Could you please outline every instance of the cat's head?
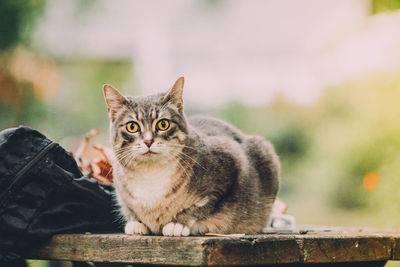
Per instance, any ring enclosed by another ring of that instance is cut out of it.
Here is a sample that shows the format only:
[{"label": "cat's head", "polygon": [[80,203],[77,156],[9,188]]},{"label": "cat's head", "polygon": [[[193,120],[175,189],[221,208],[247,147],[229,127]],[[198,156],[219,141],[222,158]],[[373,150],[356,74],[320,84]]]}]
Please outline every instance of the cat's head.
[{"label": "cat's head", "polygon": [[139,164],[173,160],[183,148],[187,140],[188,133],[186,120],[183,111],[183,101],[182,97],[184,80],[181,76],[175,83],[171,89],[167,92],[149,96],[139,97],[124,96],[116,89],[110,85],[104,85],[103,90],[110,120],[110,133],[111,141],[116,158],[124,168],[133,168]]}]

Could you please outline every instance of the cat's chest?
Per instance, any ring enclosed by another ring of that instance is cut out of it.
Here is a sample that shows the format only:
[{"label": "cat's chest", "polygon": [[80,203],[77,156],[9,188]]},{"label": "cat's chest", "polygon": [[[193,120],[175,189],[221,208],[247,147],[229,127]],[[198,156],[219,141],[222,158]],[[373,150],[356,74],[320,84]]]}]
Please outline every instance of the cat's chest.
[{"label": "cat's chest", "polygon": [[176,171],[176,166],[168,166],[166,167],[160,167],[146,168],[140,169],[127,173],[126,179],[124,184],[126,189],[130,194],[132,203],[139,205],[142,205],[146,207],[152,207],[161,203],[169,191],[172,185],[173,176],[175,175]]}]

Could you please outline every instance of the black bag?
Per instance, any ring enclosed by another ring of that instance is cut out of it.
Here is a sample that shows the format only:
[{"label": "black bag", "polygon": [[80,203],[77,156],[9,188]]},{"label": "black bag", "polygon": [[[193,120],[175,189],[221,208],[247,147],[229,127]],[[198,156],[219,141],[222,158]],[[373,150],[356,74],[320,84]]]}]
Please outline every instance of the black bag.
[{"label": "black bag", "polygon": [[0,263],[20,259],[29,254],[30,248],[38,246],[53,234],[71,232],[112,232],[121,230],[117,220],[114,203],[112,199],[112,187],[101,185],[91,179],[85,179],[79,170],[74,159],[59,145],[51,141],[39,132],[27,127],[22,127],[9,129],[0,132]]}]

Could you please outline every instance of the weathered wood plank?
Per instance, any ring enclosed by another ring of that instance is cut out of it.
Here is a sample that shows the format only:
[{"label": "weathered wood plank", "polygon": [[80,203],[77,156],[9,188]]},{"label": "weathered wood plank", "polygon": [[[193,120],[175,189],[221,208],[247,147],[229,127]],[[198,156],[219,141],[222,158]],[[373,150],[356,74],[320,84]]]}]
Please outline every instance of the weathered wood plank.
[{"label": "weathered wood plank", "polygon": [[391,259],[393,240],[389,238],[370,236],[347,237],[343,236],[339,237],[315,237],[311,236],[303,239],[303,246],[302,250],[303,254],[303,262],[311,263],[334,262],[372,261],[382,261]]},{"label": "weathered wood plank", "polygon": [[362,236],[358,235],[336,236],[332,235],[328,236],[314,235],[296,235],[292,236],[269,236],[245,237],[243,241],[235,240],[214,240],[210,242],[207,254],[207,264],[212,266],[216,265],[269,264],[296,263],[325,263],[348,262],[385,261],[393,259],[392,256],[394,240],[392,237],[385,237],[373,235]]},{"label": "weathered wood plank", "polygon": [[205,252],[205,263],[210,266],[220,265],[224,266],[235,265],[251,265],[266,264],[289,263],[299,262],[301,254],[296,236],[275,236],[251,236],[242,238],[228,239],[221,238],[208,240],[204,242]]},{"label": "weathered wood plank", "polygon": [[129,236],[121,234],[81,234],[59,235],[54,236],[46,245],[34,252],[30,258],[103,262],[117,262],[143,264],[181,265],[192,266],[220,266],[274,264],[301,263],[326,263],[379,261],[384,262],[388,260],[400,260],[400,233],[392,232],[362,231],[358,229],[346,230],[340,229],[329,232],[315,232],[311,231],[306,234],[275,234],[248,236],[238,238],[226,237],[173,237],[151,236]]},{"label": "weathered wood plank", "polygon": [[176,237],[170,238],[166,237],[136,236],[131,236],[119,234],[104,234],[98,235],[72,234],[70,235],[55,235],[50,241],[31,256],[32,258],[54,260],[90,261],[97,262],[111,262],[134,263],[184,265],[197,266],[203,264],[203,255],[202,240],[198,238],[190,238]]}]

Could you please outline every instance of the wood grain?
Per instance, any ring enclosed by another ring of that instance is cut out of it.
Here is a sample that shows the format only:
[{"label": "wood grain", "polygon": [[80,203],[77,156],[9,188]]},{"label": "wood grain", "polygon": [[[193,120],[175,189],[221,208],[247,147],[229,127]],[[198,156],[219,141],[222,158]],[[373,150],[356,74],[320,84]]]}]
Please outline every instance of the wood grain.
[{"label": "wood grain", "polygon": [[400,232],[393,232],[377,230],[338,228],[330,231],[302,231],[307,234],[292,233],[280,234],[269,234],[239,237],[174,237],[152,236],[129,236],[121,234],[75,234],[55,235],[43,246],[35,251],[29,258],[36,259],[70,260],[77,261],[110,262],[117,262],[143,264],[151,264],[197,266],[222,266],[245,265],[303,263],[328,263],[351,262],[384,262],[388,260],[400,260]]}]

